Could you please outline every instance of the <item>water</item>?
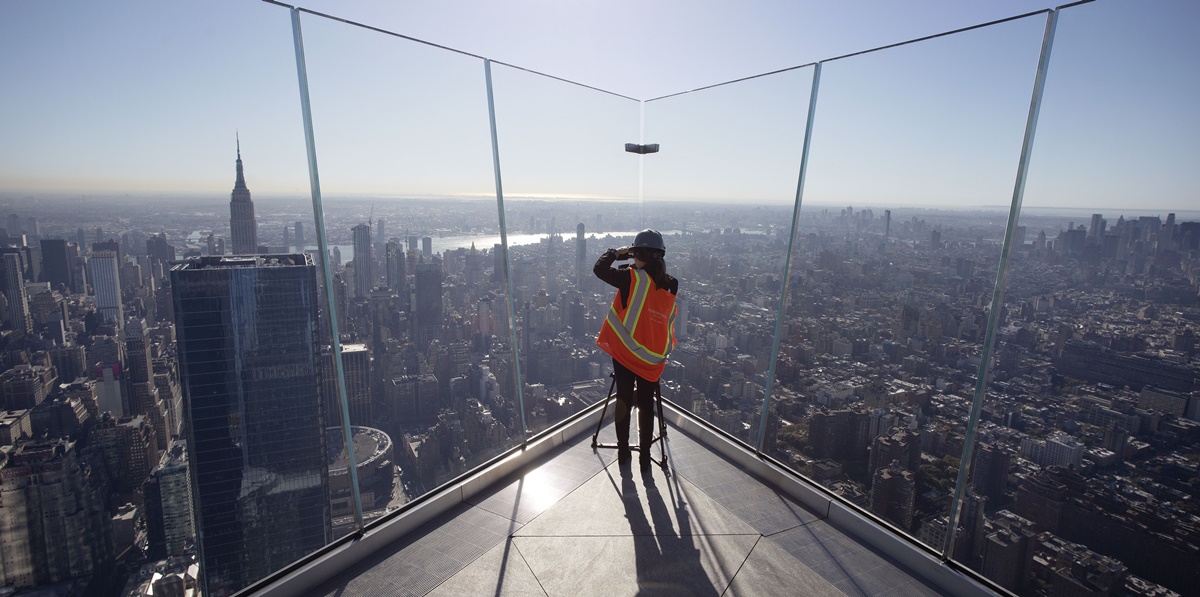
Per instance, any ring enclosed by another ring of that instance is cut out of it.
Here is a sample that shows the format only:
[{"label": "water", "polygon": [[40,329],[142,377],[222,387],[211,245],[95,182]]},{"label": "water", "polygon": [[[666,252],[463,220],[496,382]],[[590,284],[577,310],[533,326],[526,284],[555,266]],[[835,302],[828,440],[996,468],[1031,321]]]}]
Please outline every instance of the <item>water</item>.
[{"label": "water", "polygon": [[[479,250],[488,250],[501,242],[500,234],[494,235],[477,235],[432,237],[431,247],[435,254],[462,248],[470,248],[472,244]],[[510,247],[539,244],[549,236],[546,232],[539,234],[508,234],[508,242]],[[587,234],[588,241],[597,240],[610,236],[630,241],[640,231],[614,231],[601,234],[593,233]],[[354,250],[353,245],[331,245],[330,250],[336,246],[340,251],[343,264],[354,259]],[[303,248],[292,246],[288,251],[317,251],[317,245],[307,245]],[[570,241],[575,238],[574,234],[563,235],[564,240]],[[668,235],[676,233],[676,231],[664,231]],[[417,250],[421,249],[420,242]]]}]

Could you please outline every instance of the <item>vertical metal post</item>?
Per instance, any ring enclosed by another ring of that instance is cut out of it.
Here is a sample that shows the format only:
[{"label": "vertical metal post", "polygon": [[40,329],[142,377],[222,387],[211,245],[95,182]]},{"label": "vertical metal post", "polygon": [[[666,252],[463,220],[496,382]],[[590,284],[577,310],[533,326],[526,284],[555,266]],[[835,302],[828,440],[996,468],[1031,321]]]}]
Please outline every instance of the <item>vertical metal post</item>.
[{"label": "vertical metal post", "polygon": [[[646,154],[638,154],[639,173],[638,171],[638,191],[639,213],[639,229],[644,229],[648,227],[645,221],[644,196],[644,167]],[[644,133],[645,123],[645,100],[639,101],[639,133],[638,142],[641,146],[645,144],[645,137]]]},{"label": "vertical metal post", "polygon": [[810,148],[817,101],[822,63],[818,62],[814,66],[803,146],[787,253],[785,258],[784,277],[777,312],[777,319],[765,386],[763,407],[761,412],[758,438],[756,444],[756,451],[761,454],[764,448],[766,427],[782,331],[782,327],[789,290],[789,284],[799,217],[810,152]]},{"label": "vertical metal post", "polygon": [[978,425],[991,367],[991,358],[1004,297],[1014,234],[1020,213],[1036,129],[1052,48],[1058,15],[1058,10],[1051,10],[1048,14],[1027,120],[1001,256],[992,298],[971,411],[969,415],[953,500],[951,504],[946,535],[942,553],[942,557],[949,560],[952,556],[962,499],[969,475]]},{"label": "vertical metal post", "polygon": [[506,298],[515,375],[515,381],[518,405],[521,414],[522,436],[522,446],[528,441],[528,430],[523,399],[523,377],[521,372],[514,304],[515,295],[511,273],[503,197],[502,182],[491,70],[491,61],[485,58],[484,65],[493,159],[499,224],[504,268],[504,276],[507,294]]},{"label": "vertical metal post", "polygon": [[361,531],[364,525],[357,472],[351,430],[344,369],[341,356],[342,349],[337,321],[336,304],[334,294],[318,172],[308,84],[299,9],[291,8],[291,15],[301,107],[307,153],[310,184],[318,245],[321,257],[326,299],[328,304],[332,339],[332,357],[337,380],[336,384],[341,410],[341,424],[346,448],[348,452],[348,466],[353,497],[356,526]]}]

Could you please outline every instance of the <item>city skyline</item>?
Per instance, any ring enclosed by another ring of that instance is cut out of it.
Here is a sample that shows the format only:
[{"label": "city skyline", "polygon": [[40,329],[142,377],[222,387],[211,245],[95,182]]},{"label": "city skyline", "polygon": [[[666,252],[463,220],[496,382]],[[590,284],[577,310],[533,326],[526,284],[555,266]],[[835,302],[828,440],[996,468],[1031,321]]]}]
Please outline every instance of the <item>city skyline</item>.
[{"label": "city skyline", "polygon": [[[358,360],[346,370],[352,420],[369,412],[373,427],[403,449],[394,462],[369,464],[362,480],[364,521],[379,518],[517,443],[526,428],[532,434],[603,398],[605,361],[591,339],[610,296],[579,271],[578,230],[583,223],[588,257],[629,240],[629,225],[644,216],[664,230],[671,272],[686,285],[680,345],[664,378],[673,403],[752,445],[759,426],[782,282],[790,282],[764,437],[766,452],[848,501],[880,516],[936,550],[947,535],[947,512],[987,320],[986,302],[1000,256],[1006,218],[974,210],[885,210],[850,206],[816,211],[798,224],[792,273],[783,270],[790,231],[775,224],[790,208],[698,204],[683,212],[655,207],[643,215],[607,202],[513,204],[507,221],[514,238],[535,230],[540,242],[510,245],[506,267],[499,247],[435,246],[432,230],[476,231],[495,214],[463,210],[464,204],[428,201],[374,208],[400,243],[371,237],[370,293],[354,297],[359,265],[333,261],[334,304],[344,345]],[[1018,547],[1019,558],[1065,541],[1150,581],[1177,587],[1189,577],[1173,563],[1186,533],[1137,553],[1077,527],[1124,528],[1117,513],[1080,510],[1073,500],[1132,474],[1171,500],[1144,515],[1154,524],[1195,515],[1183,497],[1193,486],[1173,482],[1157,467],[1195,457],[1192,433],[1200,434],[1195,332],[1198,220],[1094,213],[1078,217],[1022,213],[1015,240],[998,343],[979,426],[979,454],[970,475],[954,558],[1006,587],[1047,587],[998,553],[980,548],[993,540]],[[215,331],[252,380],[295,371],[306,376],[306,399],[330,405],[329,364],[268,364],[258,375],[254,343],[283,332],[261,315],[291,316],[284,304],[301,297],[315,309],[314,289],[279,294],[280,283],[182,284],[180,267],[211,273],[284,270],[270,259],[218,255],[229,220],[223,205],[204,215],[145,213],[136,206],[108,205],[80,231],[75,211],[8,213],[9,244],[68,238],[66,254],[76,265],[118,256],[125,329],[104,320],[92,296],[73,292],[67,282],[25,282],[34,334],[5,331],[9,357],[40,364],[13,368],[0,379],[21,408],[6,417],[31,416],[40,430],[53,407],[99,413],[77,423],[95,446],[84,457],[103,459],[118,495],[153,497],[145,512],[151,550],[186,549],[178,455],[188,434],[196,431],[195,392],[214,385],[189,382],[193,330]],[[344,479],[328,488],[327,541],[353,530],[352,499]],[[347,240],[373,216],[341,203],[324,214],[330,233]],[[259,209],[261,240],[270,247],[296,224],[296,212]],[[206,413],[205,431],[237,435],[256,425],[249,404],[242,415]],[[214,312],[182,306],[195,300],[233,308],[228,320],[249,326],[227,335]],[[328,338],[315,339],[295,357],[307,363],[328,347]],[[44,382],[40,394],[21,393],[27,379],[53,379],[61,371],[63,383]],[[251,464],[240,486],[252,490],[267,469]],[[318,435],[308,423],[287,429],[313,447]],[[289,556],[281,552],[251,563],[261,574]],[[273,289],[272,293],[220,298],[225,289]],[[209,459],[188,449],[185,465],[196,471]],[[309,322],[306,334],[328,336],[328,321]],[[20,265],[30,249],[15,246],[5,254]],[[577,234],[546,234],[567,221]],[[233,445],[256,450],[249,436]],[[164,266],[181,256],[169,279]],[[56,266],[43,255],[44,276]],[[322,428],[337,427],[328,411]],[[17,448],[35,445],[20,434]]]}]

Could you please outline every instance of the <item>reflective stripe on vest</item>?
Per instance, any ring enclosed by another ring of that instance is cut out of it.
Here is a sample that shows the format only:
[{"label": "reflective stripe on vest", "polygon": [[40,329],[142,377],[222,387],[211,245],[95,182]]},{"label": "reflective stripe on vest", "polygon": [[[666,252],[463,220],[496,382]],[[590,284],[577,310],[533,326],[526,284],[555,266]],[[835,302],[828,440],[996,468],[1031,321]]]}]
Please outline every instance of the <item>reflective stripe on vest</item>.
[{"label": "reflective stripe on vest", "polygon": [[605,321],[615,333],[618,339],[631,354],[648,365],[653,366],[663,363],[674,345],[673,323],[677,309],[673,307],[669,321],[668,340],[663,353],[655,352],[636,341],[633,336],[650,288],[649,276],[643,270],[631,269],[633,276],[624,322],[616,312],[615,305],[611,307]]}]

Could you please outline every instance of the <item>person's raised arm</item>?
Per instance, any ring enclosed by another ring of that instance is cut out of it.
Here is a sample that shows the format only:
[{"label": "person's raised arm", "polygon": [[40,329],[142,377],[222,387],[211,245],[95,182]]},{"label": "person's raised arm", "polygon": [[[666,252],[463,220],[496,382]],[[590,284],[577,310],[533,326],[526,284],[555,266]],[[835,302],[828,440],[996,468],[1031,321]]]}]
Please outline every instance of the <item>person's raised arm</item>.
[{"label": "person's raised arm", "polygon": [[612,264],[619,259],[628,259],[632,257],[629,247],[622,247],[617,249],[608,249],[598,260],[593,269],[595,275],[609,285],[618,289],[623,305],[627,305],[629,299],[630,277],[628,271],[623,268],[613,268]]}]

